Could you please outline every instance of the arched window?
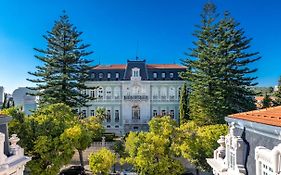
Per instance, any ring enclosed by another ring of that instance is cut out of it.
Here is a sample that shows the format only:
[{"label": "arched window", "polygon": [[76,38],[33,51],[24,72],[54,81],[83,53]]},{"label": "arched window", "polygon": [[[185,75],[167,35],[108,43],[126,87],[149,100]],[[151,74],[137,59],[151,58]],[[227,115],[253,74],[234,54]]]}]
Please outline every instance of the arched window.
[{"label": "arched window", "polygon": [[115,87],[114,90],[114,97],[115,99],[119,99],[120,97],[120,88],[119,87]]},{"label": "arched window", "polygon": [[97,95],[98,93],[98,98],[103,99],[104,94],[103,96],[104,92],[103,91],[103,87],[100,87],[96,90],[98,91]]},{"label": "arched window", "polygon": [[162,100],[166,99],[167,95],[167,88],[165,87],[161,87],[160,93],[161,99],[164,99]]},{"label": "arched window", "polygon": [[112,95],[112,91],[111,87],[106,87],[106,99],[111,99]]},{"label": "arched window", "polygon": [[169,97],[171,100],[175,99],[176,93],[175,88],[174,87],[170,87],[169,90]]},{"label": "arched window", "polygon": [[132,119],[135,120],[139,120],[140,118],[140,110],[139,106],[136,105],[132,107]]},{"label": "arched window", "polygon": [[152,98],[154,99],[158,99],[159,94],[158,89],[157,87],[153,87],[152,90]]}]

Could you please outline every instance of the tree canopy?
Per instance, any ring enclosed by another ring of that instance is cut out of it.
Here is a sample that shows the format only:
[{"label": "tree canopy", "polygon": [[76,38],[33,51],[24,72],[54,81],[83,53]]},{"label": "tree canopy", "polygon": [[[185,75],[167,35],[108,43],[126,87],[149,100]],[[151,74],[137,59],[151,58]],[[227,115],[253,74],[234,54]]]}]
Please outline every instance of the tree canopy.
[{"label": "tree canopy", "polygon": [[102,149],[96,152],[90,154],[89,159],[89,163],[90,169],[93,173],[94,174],[108,174],[110,171],[112,166],[115,164],[116,160],[116,155],[106,148],[102,148]]},{"label": "tree canopy", "polygon": [[173,139],[176,129],[177,123],[168,116],[158,118],[154,118],[149,122],[150,130],[148,133],[143,132],[137,133],[131,132],[128,136],[126,140],[125,146],[125,150],[128,154],[126,161],[134,166],[135,170],[141,175],[156,175],[169,174],[173,175],[179,174],[183,172],[183,167],[180,161],[176,159],[175,154],[172,149]]},{"label": "tree canopy", "polygon": [[38,59],[43,62],[42,66],[36,66],[36,71],[28,73],[36,77],[33,79],[27,79],[35,84],[35,87],[28,88],[35,91],[32,95],[39,96],[41,104],[45,104],[64,103],[71,107],[78,107],[85,106],[88,101],[93,98],[82,92],[86,89],[90,89],[85,84],[86,81],[90,79],[89,72],[91,68],[89,64],[92,62],[84,58],[92,53],[85,50],[90,46],[87,44],[82,44],[81,36],[82,32],[77,31],[76,27],[71,24],[68,16],[64,13],[57,22],[56,20],[51,31],[48,31],[46,35],[43,36],[47,43],[47,49],[42,49],[34,48],[39,54],[34,56]]},{"label": "tree canopy", "polygon": [[189,80],[191,84],[190,107],[190,112],[191,118],[196,120],[200,125],[209,124],[224,123],[224,117],[229,114],[234,113],[251,110],[255,108],[253,97],[254,91],[249,87],[257,85],[254,81],[257,78],[250,75],[258,69],[251,69],[249,64],[259,60],[258,52],[249,52],[251,38],[247,38],[243,29],[239,27],[239,23],[232,18],[228,12],[225,12],[222,17],[216,13],[216,9],[215,5],[211,3],[207,3],[204,7],[203,13],[201,15],[202,20],[200,25],[197,25],[198,29],[194,33],[196,39],[190,53],[187,53],[187,58],[183,60],[183,64],[187,67],[187,71],[181,75],[183,78]]}]

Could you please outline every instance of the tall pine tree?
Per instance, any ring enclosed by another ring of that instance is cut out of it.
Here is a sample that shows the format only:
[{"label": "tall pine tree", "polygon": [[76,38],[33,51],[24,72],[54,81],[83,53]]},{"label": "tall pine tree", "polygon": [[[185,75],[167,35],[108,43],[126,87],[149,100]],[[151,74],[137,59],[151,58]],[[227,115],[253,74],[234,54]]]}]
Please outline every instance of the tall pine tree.
[{"label": "tall pine tree", "polygon": [[32,95],[40,96],[40,103],[45,104],[64,103],[71,107],[78,107],[85,106],[88,100],[92,99],[91,97],[81,92],[86,89],[85,83],[89,78],[89,71],[91,68],[89,64],[92,62],[84,58],[93,52],[87,52],[86,49],[90,45],[86,44],[81,44],[82,40],[80,37],[83,32],[80,32],[70,23],[69,18],[65,13],[56,21],[51,31],[48,31],[46,35],[43,36],[47,43],[47,49],[42,49],[34,48],[40,54],[34,56],[44,63],[42,66],[37,66],[35,72],[28,72],[37,78],[27,80],[36,83],[36,87],[28,88],[35,91]]},{"label": "tall pine tree", "polygon": [[186,83],[184,83],[181,89],[180,96],[180,124],[181,125],[190,119],[189,114],[189,99],[188,95],[189,95],[188,89]]},{"label": "tall pine tree", "polygon": [[262,108],[267,108],[272,106],[272,100],[268,94],[266,93],[265,92],[264,99],[262,101]]},{"label": "tall pine tree", "polygon": [[194,34],[198,41],[193,42],[195,46],[188,55],[187,59],[183,61],[183,64],[188,67],[187,72],[181,75],[191,82],[190,109],[191,118],[196,120],[201,124],[205,124],[224,123],[224,117],[232,113],[247,111],[255,108],[254,100],[253,98],[254,92],[248,87],[256,85],[252,82],[257,77],[252,77],[249,75],[257,70],[255,69],[250,69],[248,64],[253,62],[259,59],[258,53],[248,53],[247,50],[250,46],[249,44],[251,40],[244,36],[244,31],[240,28],[238,23],[226,13],[221,20],[218,16],[215,5],[211,3],[207,3],[204,7],[201,17],[202,17],[201,25],[197,26],[198,30]]}]

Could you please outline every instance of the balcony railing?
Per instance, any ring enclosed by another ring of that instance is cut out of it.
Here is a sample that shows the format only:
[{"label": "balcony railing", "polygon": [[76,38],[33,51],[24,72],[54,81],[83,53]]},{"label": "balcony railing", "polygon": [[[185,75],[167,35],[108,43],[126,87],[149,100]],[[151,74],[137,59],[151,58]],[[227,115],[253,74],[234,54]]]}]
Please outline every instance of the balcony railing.
[{"label": "balcony railing", "polygon": [[144,95],[126,95],[125,97],[124,95],[124,100],[148,100],[148,96]]},{"label": "balcony railing", "polygon": [[129,120],[125,120],[125,124],[148,124],[148,120],[140,119],[127,119]]}]

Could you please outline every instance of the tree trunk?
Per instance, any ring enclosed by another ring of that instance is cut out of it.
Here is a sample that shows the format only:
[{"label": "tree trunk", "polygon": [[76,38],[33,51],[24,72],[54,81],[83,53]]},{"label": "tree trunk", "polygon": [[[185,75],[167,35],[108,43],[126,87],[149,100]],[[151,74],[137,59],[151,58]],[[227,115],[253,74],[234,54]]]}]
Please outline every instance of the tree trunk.
[{"label": "tree trunk", "polygon": [[199,175],[199,171],[197,167],[196,170],[196,175]]},{"label": "tree trunk", "polygon": [[81,167],[85,168],[84,167],[83,156],[83,151],[82,150],[78,150],[80,162]]}]

